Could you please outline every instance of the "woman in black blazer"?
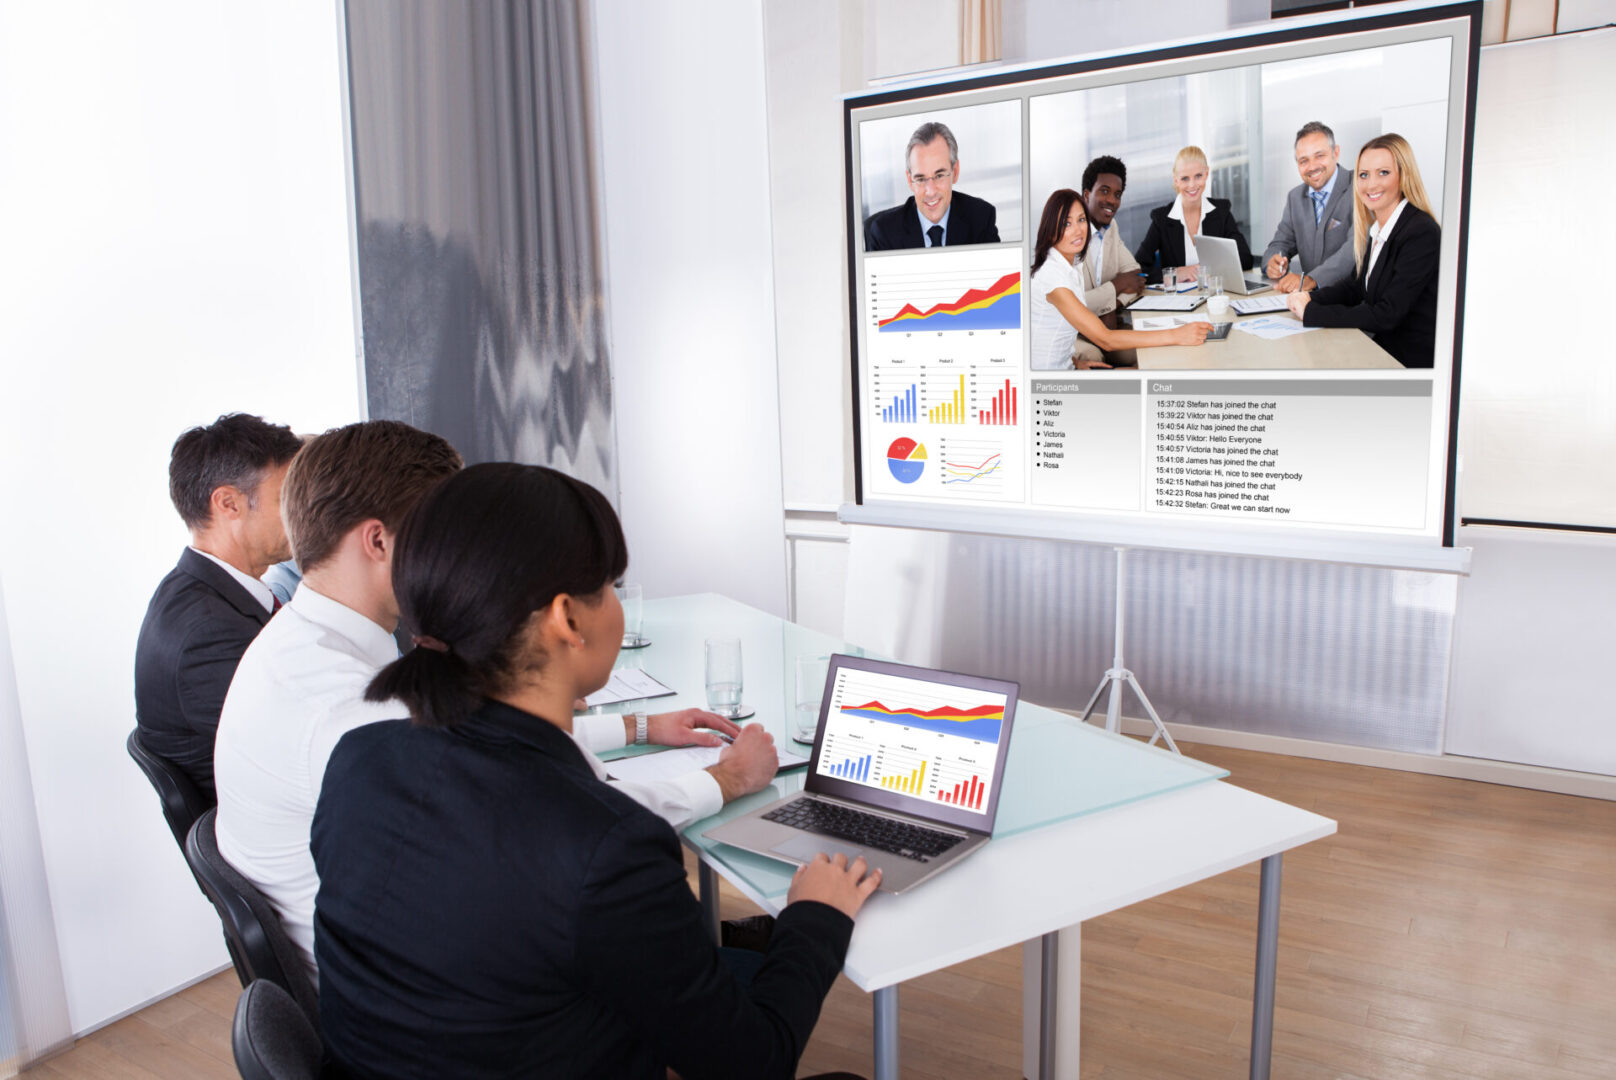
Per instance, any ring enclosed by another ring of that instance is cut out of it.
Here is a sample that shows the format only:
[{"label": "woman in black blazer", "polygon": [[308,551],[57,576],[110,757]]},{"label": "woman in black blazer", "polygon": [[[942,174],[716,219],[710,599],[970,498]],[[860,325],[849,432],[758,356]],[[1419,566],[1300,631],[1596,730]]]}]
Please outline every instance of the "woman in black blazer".
[{"label": "woman in black blazer", "polygon": [[[759,967],[744,986],[709,937],[688,883],[678,840],[666,822],[604,782],[604,769],[569,737],[574,701],[606,683],[621,642],[624,616],[612,586],[628,559],[615,512],[596,489],[548,468],[503,463],[475,465],[441,483],[412,511],[399,530],[391,569],[402,620],[416,646],[378,674],[366,697],[403,702],[412,719],[376,722],[345,734],[330,758],[310,840],[320,879],[315,920],[323,1034],[336,1076],[373,1078],[613,1078],[664,1080],[670,1067],[688,1080],[792,1077],[825,997],[842,965],[857,911],[879,881],[879,873],[821,858],[798,871]],[[769,739],[755,724],[736,739]]]},{"label": "woman in black blazer", "polygon": [[1192,280],[1198,272],[1196,264],[1188,264],[1185,238],[1206,235],[1236,240],[1242,268],[1251,269],[1255,264],[1249,246],[1232,213],[1229,200],[1204,197],[1209,178],[1209,168],[1205,153],[1194,145],[1182,149],[1175,158],[1173,182],[1177,194],[1174,203],[1151,210],[1151,223],[1144,240],[1135,251],[1135,258],[1152,282],[1160,282],[1163,268],[1179,268],[1182,280]]},{"label": "woman in black blazer", "polygon": [[1410,143],[1400,135],[1389,133],[1368,141],[1359,152],[1355,174],[1354,239],[1358,274],[1333,286],[1291,294],[1287,306],[1309,327],[1355,328],[1371,334],[1377,344],[1408,369],[1433,367],[1440,236]]}]

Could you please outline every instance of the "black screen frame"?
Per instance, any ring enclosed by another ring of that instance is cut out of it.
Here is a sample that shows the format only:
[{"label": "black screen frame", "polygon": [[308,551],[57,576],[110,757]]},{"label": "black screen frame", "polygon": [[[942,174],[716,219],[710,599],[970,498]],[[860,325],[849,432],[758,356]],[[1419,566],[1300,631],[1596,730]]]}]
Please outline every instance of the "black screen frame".
[{"label": "black screen frame", "polygon": [[854,148],[854,110],[918,99],[1091,73],[1121,67],[1206,56],[1239,50],[1324,39],[1348,34],[1460,19],[1469,19],[1468,49],[1457,220],[1457,249],[1445,487],[1442,500],[1441,547],[1454,548],[1456,532],[1458,435],[1472,157],[1483,10],[1482,0],[1466,0],[1434,7],[1377,14],[1329,22],[1279,27],[1270,31],[1061,62],[1049,65],[848,96],[843,102],[849,332],[852,397],[852,426],[855,505],[865,504],[858,314],[861,309],[861,281],[857,273],[860,227],[856,210],[860,203]]}]

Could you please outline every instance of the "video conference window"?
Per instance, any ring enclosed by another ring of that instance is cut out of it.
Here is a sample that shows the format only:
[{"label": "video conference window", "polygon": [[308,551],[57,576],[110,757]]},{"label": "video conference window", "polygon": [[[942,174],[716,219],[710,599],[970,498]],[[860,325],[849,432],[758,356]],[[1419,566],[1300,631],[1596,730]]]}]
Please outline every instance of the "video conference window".
[{"label": "video conference window", "polygon": [[1470,18],[1445,23],[1283,42],[1234,56],[1132,64],[1121,72],[1026,72],[969,93],[915,92],[848,101],[849,142],[860,199],[849,220],[854,259],[860,498],[1033,510],[1359,530],[1444,539],[1460,221],[1453,215],[1464,167]]}]

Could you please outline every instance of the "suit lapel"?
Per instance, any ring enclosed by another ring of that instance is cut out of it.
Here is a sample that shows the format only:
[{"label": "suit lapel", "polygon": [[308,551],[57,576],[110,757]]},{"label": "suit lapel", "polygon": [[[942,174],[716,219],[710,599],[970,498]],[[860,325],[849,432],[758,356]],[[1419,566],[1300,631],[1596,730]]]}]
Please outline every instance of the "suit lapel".
[{"label": "suit lapel", "polygon": [[228,573],[205,556],[187,546],[176,568],[202,582],[212,589],[241,614],[253,619],[261,626],[266,625],[271,615],[257,599]]},{"label": "suit lapel", "polygon": [[905,247],[924,247],[925,241],[920,225],[917,202],[912,195],[904,205],[904,223]]}]

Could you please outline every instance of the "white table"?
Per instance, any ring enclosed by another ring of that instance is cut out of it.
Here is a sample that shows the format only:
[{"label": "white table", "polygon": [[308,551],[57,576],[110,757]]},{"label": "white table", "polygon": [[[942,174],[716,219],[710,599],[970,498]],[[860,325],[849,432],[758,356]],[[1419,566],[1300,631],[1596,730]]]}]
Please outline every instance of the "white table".
[{"label": "white table", "polygon": [[[898,986],[905,980],[1018,943],[1024,943],[1024,1067],[1028,1077],[1078,1077],[1081,922],[1258,860],[1262,860],[1250,1076],[1267,1077],[1271,1046],[1281,852],[1335,832],[1335,821],[1212,779],[994,840],[964,862],[902,897],[877,893],[859,914],[843,973],[875,998],[875,1080],[898,1080]],[[795,655],[850,651],[840,642],[714,595],[647,602],[645,631],[655,644],[620,661],[644,667],[680,693],[647,704],[654,709],[703,704],[701,646],[705,636],[728,634],[743,637],[748,700],[783,746],[790,712],[791,664]],[[686,828],[683,841],[701,857],[701,892],[716,935],[718,874],[766,911],[779,912],[791,867],[706,841],[701,834],[715,823],[801,787],[802,770],[780,776],[770,789],[732,804],[719,816]],[[1018,748],[1031,757],[1041,745],[1140,755],[1139,768],[1182,772],[1184,763],[1129,739],[1120,751],[1117,737],[1024,702],[1018,709],[1005,791],[1014,777]],[[1048,768],[1047,760],[1023,766]]]}]

